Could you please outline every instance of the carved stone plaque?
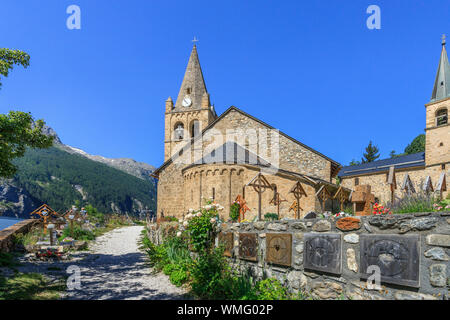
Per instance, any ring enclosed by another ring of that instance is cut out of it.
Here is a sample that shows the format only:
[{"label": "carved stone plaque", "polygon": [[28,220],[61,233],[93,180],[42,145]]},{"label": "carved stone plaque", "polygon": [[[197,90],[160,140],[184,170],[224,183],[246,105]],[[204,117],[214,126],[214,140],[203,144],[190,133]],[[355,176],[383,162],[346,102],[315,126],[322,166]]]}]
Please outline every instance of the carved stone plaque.
[{"label": "carved stone plaque", "polygon": [[266,233],[266,261],[270,263],[286,266],[291,266],[292,248],[292,234],[274,233]]},{"label": "carved stone plaque", "polygon": [[240,233],[239,236],[239,258],[244,259],[252,261],[257,261],[257,234],[255,233]]},{"label": "carved stone plaque", "polygon": [[234,244],[233,245],[234,240],[234,236],[232,232],[228,232],[228,233],[221,232],[220,234],[219,232],[219,245],[224,245],[225,248],[224,252],[224,256],[231,257],[233,252],[233,248]]},{"label": "carved stone plaque", "polygon": [[307,233],[304,236],[304,268],[334,274],[341,274],[342,265],[341,234],[329,234]]},{"label": "carved stone plaque", "polygon": [[361,278],[366,279],[373,274],[373,270],[368,270],[369,267],[375,265],[380,268],[381,278],[382,282],[415,287],[419,287],[419,270],[420,260],[419,235],[397,235],[382,234],[378,235],[360,235],[360,250],[361,272]]}]

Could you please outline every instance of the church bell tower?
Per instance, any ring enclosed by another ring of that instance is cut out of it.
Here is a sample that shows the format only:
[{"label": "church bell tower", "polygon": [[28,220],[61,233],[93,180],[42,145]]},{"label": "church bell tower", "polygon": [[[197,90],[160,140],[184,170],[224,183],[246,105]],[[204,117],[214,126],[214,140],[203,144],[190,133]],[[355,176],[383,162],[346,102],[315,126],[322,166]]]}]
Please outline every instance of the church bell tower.
[{"label": "church bell tower", "polygon": [[207,91],[199,60],[196,45],[194,44],[187,66],[183,80],[175,104],[170,97],[166,100],[165,111],[165,153],[164,162],[171,158],[170,157],[176,153],[192,138],[199,134],[212,122],[217,118],[214,108],[210,103],[210,97]]}]

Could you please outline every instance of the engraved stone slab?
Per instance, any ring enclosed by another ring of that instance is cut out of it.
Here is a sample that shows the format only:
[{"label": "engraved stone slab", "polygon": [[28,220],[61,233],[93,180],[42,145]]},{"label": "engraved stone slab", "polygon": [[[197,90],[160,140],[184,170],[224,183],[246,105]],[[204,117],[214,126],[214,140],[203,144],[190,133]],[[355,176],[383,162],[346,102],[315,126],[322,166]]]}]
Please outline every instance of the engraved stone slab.
[{"label": "engraved stone slab", "polygon": [[382,282],[413,287],[419,287],[419,270],[420,260],[419,235],[398,235],[381,234],[377,235],[360,235],[360,250],[361,272],[361,278],[366,279],[373,274],[373,271],[367,272],[369,266],[375,265],[380,268],[381,278]]},{"label": "engraved stone slab", "polygon": [[224,245],[225,248],[224,252],[224,256],[231,257],[233,252],[234,236],[232,232],[228,232],[228,233],[221,232],[220,234],[219,232],[219,245]]},{"label": "engraved stone slab", "polygon": [[341,274],[342,264],[342,255],[341,234],[329,234],[307,233],[304,236],[304,268],[334,274]]},{"label": "engraved stone slab", "polygon": [[286,266],[291,266],[292,248],[292,234],[274,233],[266,233],[266,261],[270,263]]},{"label": "engraved stone slab", "polygon": [[257,238],[256,233],[240,233],[239,236],[239,257],[242,259],[253,261],[257,261]]}]

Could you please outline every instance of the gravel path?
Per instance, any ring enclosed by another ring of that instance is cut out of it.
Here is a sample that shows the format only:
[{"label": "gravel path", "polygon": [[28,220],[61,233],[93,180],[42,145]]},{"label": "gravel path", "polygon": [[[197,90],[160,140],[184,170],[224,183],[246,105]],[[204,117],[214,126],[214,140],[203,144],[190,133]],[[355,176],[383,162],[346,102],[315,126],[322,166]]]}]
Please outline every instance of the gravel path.
[{"label": "gravel path", "polygon": [[167,276],[161,273],[154,273],[148,264],[148,259],[145,253],[139,250],[138,242],[141,236],[142,226],[132,226],[113,230],[99,237],[89,245],[89,252],[75,252],[71,260],[55,262],[28,262],[22,258],[23,265],[17,269],[21,272],[36,272],[46,274],[51,280],[56,281],[63,276],[71,276],[65,272],[68,267],[73,265],[80,267],[81,289],[67,290],[63,299],[80,300],[139,300],[144,299],[155,300],[178,299],[189,299],[186,291],[171,284]]},{"label": "gravel path", "polygon": [[78,264],[81,270],[81,290],[67,291],[67,299],[99,300],[110,299],[118,300],[139,299],[184,299],[185,291],[171,284],[167,277],[163,274],[153,274],[147,262],[147,258],[144,253],[139,250],[138,244],[143,226],[132,226],[114,230],[98,238],[90,247],[90,254]]}]

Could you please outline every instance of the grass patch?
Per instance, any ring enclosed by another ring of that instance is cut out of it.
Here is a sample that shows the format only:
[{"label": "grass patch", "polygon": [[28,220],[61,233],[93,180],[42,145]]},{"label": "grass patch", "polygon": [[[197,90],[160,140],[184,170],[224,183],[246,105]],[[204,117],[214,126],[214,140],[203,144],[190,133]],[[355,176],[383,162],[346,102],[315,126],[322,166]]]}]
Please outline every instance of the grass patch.
[{"label": "grass patch", "polygon": [[0,277],[0,300],[53,300],[61,298],[61,294],[65,289],[65,284],[63,280],[57,283],[50,284],[48,280],[43,275],[35,273],[26,273],[28,274],[19,273],[10,278]]}]

